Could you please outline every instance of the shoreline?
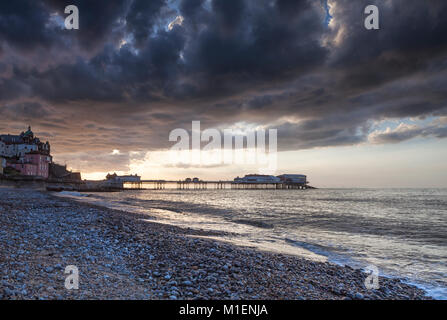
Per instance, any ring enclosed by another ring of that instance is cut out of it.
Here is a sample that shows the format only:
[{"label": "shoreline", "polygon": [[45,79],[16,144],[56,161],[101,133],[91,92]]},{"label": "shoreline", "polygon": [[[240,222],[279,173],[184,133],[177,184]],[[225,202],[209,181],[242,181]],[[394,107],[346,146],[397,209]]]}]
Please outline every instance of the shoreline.
[{"label": "shoreline", "polygon": [[[242,247],[212,239],[202,238],[213,233],[150,222],[148,216],[111,209],[34,190],[0,188],[0,247],[1,277],[0,299],[250,299],[430,299],[422,289],[404,283],[399,279],[379,277],[380,289],[367,291],[363,282],[368,275],[359,270],[326,262],[317,262],[290,255],[267,252],[248,247]],[[64,270],[67,265],[76,265],[79,269],[79,290],[68,290],[64,288],[65,278]]]}]

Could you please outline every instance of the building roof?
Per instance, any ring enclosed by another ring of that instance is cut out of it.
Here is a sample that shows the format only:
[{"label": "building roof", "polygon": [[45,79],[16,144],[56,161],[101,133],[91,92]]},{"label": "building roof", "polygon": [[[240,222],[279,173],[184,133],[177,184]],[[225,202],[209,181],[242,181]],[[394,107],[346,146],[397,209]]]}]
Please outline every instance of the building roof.
[{"label": "building roof", "polygon": [[[0,141],[1,141],[6,144],[26,144],[24,143],[31,144],[39,145],[43,144],[38,137],[34,137],[34,133],[32,132],[31,127],[28,127],[28,129],[26,132],[22,132],[20,135],[16,135],[6,134],[0,135]],[[47,141],[45,144],[49,144]]]},{"label": "building roof", "polygon": [[34,136],[34,134],[31,129],[31,126],[29,126],[28,129],[24,134],[26,136]]},{"label": "building roof", "polygon": [[246,175],[242,178],[240,179],[255,178],[260,179],[267,178],[269,179],[274,178],[276,179],[277,177],[273,175],[256,174],[248,174]]},{"label": "building roof", "polygon": [[24,143],[24,141],[22,137],[18,135],[12,135],[6,134],[8,135],[0,135],[0,140],[7,144],[20,144]]}]

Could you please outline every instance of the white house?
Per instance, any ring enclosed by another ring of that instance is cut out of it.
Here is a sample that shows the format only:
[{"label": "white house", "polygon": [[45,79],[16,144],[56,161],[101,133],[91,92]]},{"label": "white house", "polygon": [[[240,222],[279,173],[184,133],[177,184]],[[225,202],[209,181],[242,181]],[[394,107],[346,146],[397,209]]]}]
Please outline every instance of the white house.
[{"label": "white house", "polygon": [[124,183],[128,182],[129,183],[138,183],[141,181],[141,177],[136,174],[134,175],[127,175],[119,176],[115,173],[113,174],[108,174],[106,177],[107,180],[112,180],[116,182]]},{"label": "white house", "polygon": [[281,181],[280,179],[274,176],[268,175],[249,174],[241,178],[238,177],[234,179],[235,184],[236,183],[261,183],[259,184],[266,183],[280,183]]},{"label": "white house", "polygon": [[37,145],[25,144],[11,144],[5,146],[5,151],[3,155],[6,157],[17,157],[21,158],[25,156],[25,154],[27,154],[31,152],[36,152],[38,151],[38,147]]},{"label": "white house", "polygon": [[48,151],[47,154],[49,154],[49,143],[44,144],[40,142],[40,140],[34,137],[34,133],[31,131],[30,127],[27,132],[22,132],[21,135],[0,135],[0,156],[6,157],[8,158],[13,157],[17,157],[22,158],[26,154],[31,152],[44,151]]}]

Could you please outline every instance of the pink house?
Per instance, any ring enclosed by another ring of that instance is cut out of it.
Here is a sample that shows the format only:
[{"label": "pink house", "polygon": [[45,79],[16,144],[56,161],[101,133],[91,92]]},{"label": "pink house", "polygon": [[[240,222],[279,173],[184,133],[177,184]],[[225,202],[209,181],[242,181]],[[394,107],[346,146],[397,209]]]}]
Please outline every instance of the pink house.
[{"label": "pink house", "polygon": [[21,175],[32,176],[37,176],[37,166],[32,164],[21,163],[17,163],[11,164],[10,162],[9,166],[15,169],[20,172]]},{"label": "pink house", "polygon": [[51,156],[46,155],[35,152],[25,154],[24,158],[20,161],[15,163],[9,163],[8,165],[19,171],[22,175],[33,176],[37,176],[45,178],[48,178],[49,174],[49,165],[52,161]]}]

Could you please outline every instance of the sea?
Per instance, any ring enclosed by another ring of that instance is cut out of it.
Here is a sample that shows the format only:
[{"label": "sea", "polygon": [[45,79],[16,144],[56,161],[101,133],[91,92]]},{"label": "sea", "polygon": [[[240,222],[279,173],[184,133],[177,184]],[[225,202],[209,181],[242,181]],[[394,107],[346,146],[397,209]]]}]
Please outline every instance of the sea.
[{"label": "sea", "polygon": [[178,190],[172,187],[162,190],[149,190],[106,193],[68,194],[84,201],[108,207],[142,214],[143,220],[173,225],[188,228],[212,231],[212,238],[242,246],[248,246],[269,251],[296,255],[319,261],[325,261],[367,270],[374,268],[384,277],[398,277],[427,291],[435,299],[447,299],[447,189],[324,189],[302,190]]}]

